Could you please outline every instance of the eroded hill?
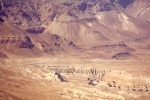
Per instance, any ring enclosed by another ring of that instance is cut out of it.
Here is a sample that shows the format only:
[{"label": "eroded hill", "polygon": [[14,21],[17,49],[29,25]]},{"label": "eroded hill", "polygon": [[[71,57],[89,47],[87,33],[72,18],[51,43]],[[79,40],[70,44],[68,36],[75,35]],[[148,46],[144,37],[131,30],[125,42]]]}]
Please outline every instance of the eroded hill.
[{"label": "eroded hill", "polygon": [[[72,54],[78,56],[82,47],[82,53],[78,58],[89,58],[96,57],[104,59],[113,59],[120,56],[126,59],[130,58],[137,59],[142,57],[142,59],[147,59],[149,56],[149,42],[148,44],[150,34],[149,33],[150,24],[149,21],[149,0],[140,1],[142,0],[128,0],[125,2],[122,0],[76,0],[72,1],[68,0],[60,0],[54,1],[44,0],[40,1],[38,0],[34,1],[30,0],[14,0],[10,1],[6,0],[1,0],[0,9],[1,33],[1,41],[4,39],[6,40],[6,44],[10,43],[14,43],[14,41],[23,41],[17,44],[17,47],[22,48],[32,49],[38,53],[34,55],[46,52],[50,54],[59,54],[58,52],[64,53],[74,51],[78,53]],[[12,45],[9,44],[9,47],[7,44],[7,50],[15,52],[15,51],[20,52],[20,51],[12,49]],[[29,37],[31,41],[26,42],[26,37]],[[133,48],[132,52],[128,47]],[[116,46],[122,44],[126,46]],[[146,53],[141,53],[141,51],[146,51]],[[71,53],[69,55],[73,56]],[[146,55],[146,58],[143,56]],[[4,42],[0,42],[3,44]],[[108,52],[110,53],[108,56]]]}]

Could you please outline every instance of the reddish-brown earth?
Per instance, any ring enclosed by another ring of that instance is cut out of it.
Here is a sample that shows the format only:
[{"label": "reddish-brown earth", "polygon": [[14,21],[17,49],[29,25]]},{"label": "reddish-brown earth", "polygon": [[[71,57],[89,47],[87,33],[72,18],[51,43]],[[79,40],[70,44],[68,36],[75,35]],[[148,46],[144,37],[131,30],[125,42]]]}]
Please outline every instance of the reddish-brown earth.
[{"label": "reddish-brown earth", "polygon": [[150,61],[150,35],[149,31],[150,27],[150,4],[149,0],[126,0],[126,2],[123,0],[75,0],[73,1],[67,0],[0,0],[0,100],[67,100],[65,99],[74,100],[149,100],[150,96]]}]

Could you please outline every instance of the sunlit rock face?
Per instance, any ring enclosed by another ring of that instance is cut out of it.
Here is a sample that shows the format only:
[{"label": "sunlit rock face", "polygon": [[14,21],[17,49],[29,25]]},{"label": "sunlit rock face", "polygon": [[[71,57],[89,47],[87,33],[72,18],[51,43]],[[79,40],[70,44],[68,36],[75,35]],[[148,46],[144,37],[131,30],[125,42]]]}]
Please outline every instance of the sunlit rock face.
[{"label": "sunlit rock face", "polygon": [[133,3],[126,8],[126,12],[130,13],[130,15],[136,18],[142,19],[143,20],[150,21],[149,17],[150,11],[150,1],[148,0],[142,0],[144,1],[140,0],[135,0]]}]

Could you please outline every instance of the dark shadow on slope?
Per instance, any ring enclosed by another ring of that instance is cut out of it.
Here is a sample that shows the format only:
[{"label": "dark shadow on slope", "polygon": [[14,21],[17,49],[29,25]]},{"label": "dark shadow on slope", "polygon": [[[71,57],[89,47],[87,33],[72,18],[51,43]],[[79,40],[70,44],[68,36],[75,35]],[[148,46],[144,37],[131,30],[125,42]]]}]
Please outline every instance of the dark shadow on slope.
[{"label": "dark shadow on slope", "polygon": [[87,8],[87,4],[83,2],[83,3],[80,4],[82,5],[78,5],[78,8],[83,11],[85,11]]},{"label": "dark shadow on slope", "polygon": [[4,22],[4,21],[0,16],[0,22]]},{"label": "dark shadow on slope", "polygon": [[4,11],[0,11],[0,16],[2,17],[6,16],[4,17],[8,17],[5,13]]},{"label": "dark shadow on slope", "polygon": [[19,45],[19,48],[22,48],[33,49],[35,45],[31,42],[31,40],[29,36],[25,36],[24,39],[24,41],[21,41]]},{"label": "dark shadow on slope", "polygon": [[59,76],[58,77],[58,80],[59,78],[61,82],[68,82],[60,73],[56,72],[55,71],[55,75]]},{"label": "dark shadow on slope", "polygon": [[118,53],[113,56],[112,58],[118,60],[124,60],[135,59],[135,57],[131,54],[128,52],[121,52],[123,53]]},{"label": "dark shadow on slope", "polygon": [[70,6],[75,3],[71,3],[65,2],[63,4],[66,6]]},{"label": "dark shadow on slope", "polygon": [[44,32],[45,28],[32,28],[25,30],[29,33],[34,34],[42,34]]},{"label": "dark shadow on slope", "polygon": [[114,0],[110,0],[111,3],[114,3],[116,1]]},{"label": "dark shadow on slope", "polygon": [[22,14],[22,18],[23,17],[28,21],[32,21],[32,18],[26,13],[22,11],[21,10]]},{"label": "dark shadow on slope", "polygon": [[116,8],[114,4],[112,3],[107,3],[103,2],[105,3],[102,2],[100,5],[100,11],[104,12],[102,11],[109,11],[117,9]]},{"label": "dark shadow on slope", "polygon": [[0,52],[0,58],[4,59],[7,58],[8,58],[8,56],[2,52]]},{"label": "dark shadow on slope", "polygon": [[118,0],[118,3],[124,8],[125,8],[129,5],[133,3],[135,0]]}]

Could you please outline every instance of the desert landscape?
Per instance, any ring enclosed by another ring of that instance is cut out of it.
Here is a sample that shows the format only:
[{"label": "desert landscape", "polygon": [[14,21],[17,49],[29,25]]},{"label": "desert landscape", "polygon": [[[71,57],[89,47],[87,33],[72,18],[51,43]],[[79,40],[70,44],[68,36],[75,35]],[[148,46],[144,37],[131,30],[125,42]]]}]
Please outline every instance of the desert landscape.
[{"label": "desert landscape", "polygon": [[150,0],[10,0],[0,0],[0,100],[149,100],[150,96],[150,18]]}]

